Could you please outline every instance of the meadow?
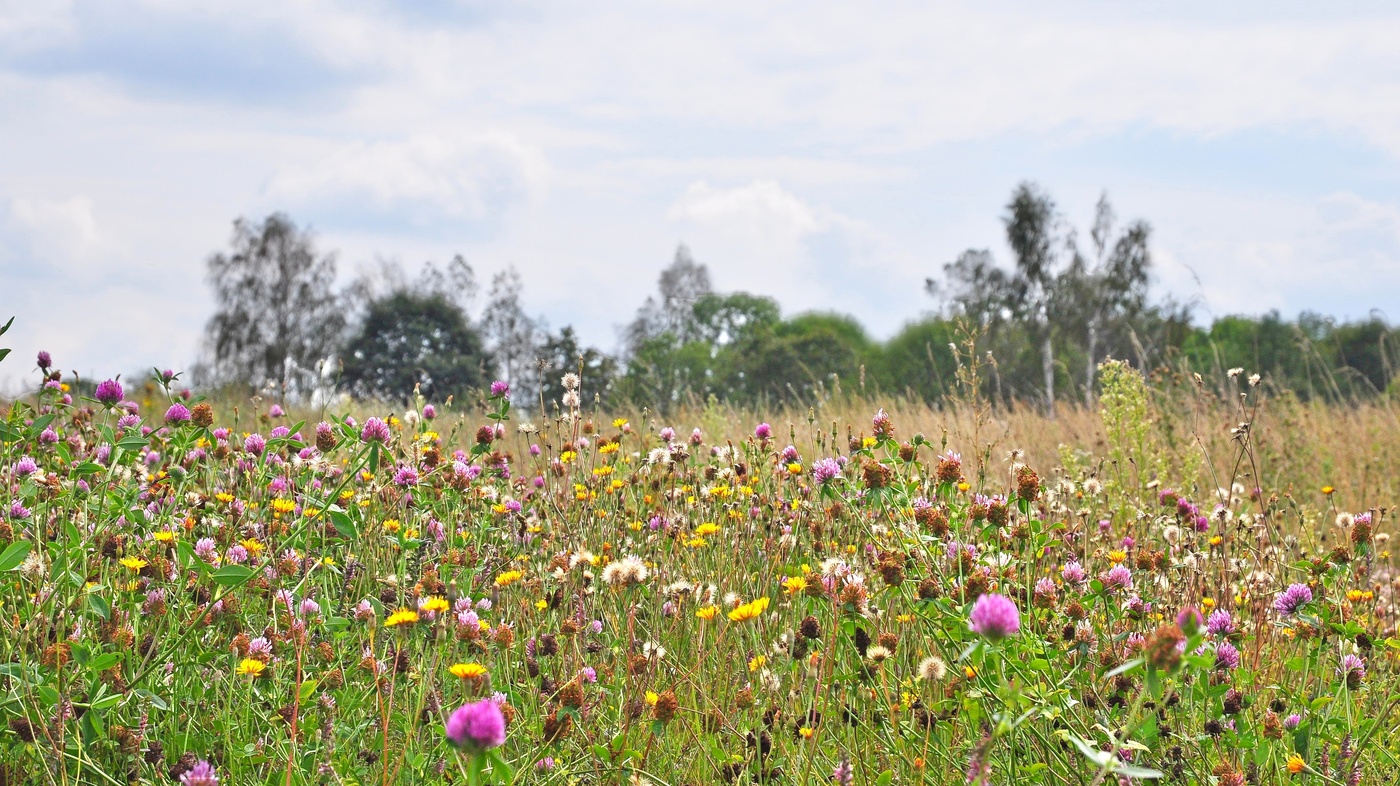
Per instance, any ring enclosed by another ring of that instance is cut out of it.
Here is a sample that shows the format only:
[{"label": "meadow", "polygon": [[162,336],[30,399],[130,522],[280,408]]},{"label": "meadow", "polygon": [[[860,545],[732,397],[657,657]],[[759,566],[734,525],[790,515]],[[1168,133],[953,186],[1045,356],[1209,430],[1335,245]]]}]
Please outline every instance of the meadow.
[{"label": "meadow", "polygon": [[971,392],[937,405],[849,396],[764,413],[700,402],[665,414],[589,407],[588,379],[566,376],[561,401],[515,405],[504,382],[472,401],[357,404],[344,411],[315,410],[269,399],[190,395],[176,374],[83,387],[42,363],[46,380],[0,420],[0,714],[0,784],[687,784],[1196,783],[1391,783],[1400,767],[1400,686],[1388,510],[1400,484],[1400,420],[1386,398],[1340,406],[1301,401],[1239,371],[1207,381],[1186,373],[1142,376],[1122,363],[1105,364],[1099,398],[1048,420],[1031,407],[994,407]]}]

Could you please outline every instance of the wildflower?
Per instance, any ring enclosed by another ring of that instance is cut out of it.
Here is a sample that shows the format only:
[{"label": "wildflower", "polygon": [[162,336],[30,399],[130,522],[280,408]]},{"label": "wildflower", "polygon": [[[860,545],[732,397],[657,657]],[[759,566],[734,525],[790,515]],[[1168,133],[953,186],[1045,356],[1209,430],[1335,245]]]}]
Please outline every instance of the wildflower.
[{"label": "wildflower", "polygon": [[728,613],[728,618],[734,622],[746,622],[757,618],[768,608],[769,602],[769,598],[765,596],[744,604],[739,605]]},{"label": "wildflower", "polygon": [[407,608],[402,608],[389,615],[385,622],[385,627],[393,627],[406,624],[411,624],[416,623],[419,619],[419,613]]},{"label": "wildflower", "polygon": [[1061,568],[1061,576],[1067,582],[1076,585],[1086,581],[1087,575],[1082,566],[1078,561],[1070,561]]},{"label": "wildflower", "polygon": [[501,588],[508,586],[516,582],[522,578],[524,574],[518,570],[508,570],[497,576],[494,583],[496,587]]},{"label": "wildflower", "polygon": [[173,425],[178,425],[189,421],[191,417],[189,409],[181,403],[177,402],[169,407],[165,414],[165,423]]},{"label": "wildflower", "polygon": [[1347,654],[1341,660],[1339,671],[1344,678],[1348,689],[1355,690],[1359,688],[1366,675],[1365,665],[1361,658],[1354,654]]},{"label": "wildflower", "polygon": [[1000,594],[990,593],[980,596],[974,604],[970,615],[969,626],[972,631],[980,634],[994,641],[1018,634],[1020,625],[1019,612],[1014,602]]},{"label": "wildflower", "polygon": [[1207,621],[1207,630],[1213,635],[1220,637],[1226,637],[1234,633],[1235,629],[1235,624],[1231,614],[1224,609],[1217,609],[1211,613]]},{"label": "wildflower", "polygon": [[500,746],[504,743],[506,734],[504,713],[498,703],[489,698],[463,705],[453,712],[446,722],[445,729],[447,738],[456,745],[467,750],[480,751]]},{"label": "wildflower", "polygon": [[710,605],[699,609],[695,613],[697,617],[703,620],[710,620],[717,616],[719,609],[717,606]]},{"label": "wildflower", "polygon": [[259,434],[254,433],[245,437],[244,442],[244,450],[252,456],[260,456],[264,451],[266,447],[266,439]]},{"label": "wildflower", "polygon": [[1288,772],[1295,775],[1303,772],[1306,768],[1306,761],[1296,752],[1289,755],[1286,765]]},{"label": "wildflower", "polygon": [[946,664],[941,658],[936,655],[931,655],[921,660],[917,668],[918,679],[922,681],[931,682],[941,681],[946,676],[947,668]]},{"label": "wildflower", "polygon": [[378,442],[384,444],[388,443],[391,435],[387,424],[379,418],[372,417],[367,419],[364,426],[361,431],[360,437],[361,441],[365,443]]},{"label": "wildflower", "polygon": [[464,680],[472,680],[479,679],[487,674],[487,670],[485,666],[474,662],[472,663],[456,663],[449,667],[449,670],[452,675]]},{"label": "wildflower", "polygon": [[1176,618],[1177,624],[1182,630],[1187,636],[1195,634],[1200,627],[1203,621],[1201,614],[1194,606],[1186,606],[1178,614]]},{"label": "wildflower", "polygon": [[181,775],[179,780],[182,786],[219,786],[219,779],[213,766],[207,760],[198,760],[192,768]]},{"label": "wildflower", "polygon": [[771,426],[768,423],[764,422],[757,425],[755,428],[754,434],[756,438],[762,441],[766,441],[770,439],[772,434]]},{"label": "wildflower", "polygon": [[824,485],[832,482],[841,477],[841,465],[836,459],[828,457],[823,459],[817,460],[812,467],[812,474],[814,479],[820,484]]},{"label": "wildflower", "polygon": [[833,770],[833,779],[838,786],[852,786],[854,779],[854,769],[849,759],[843,759]]},{"label": "wildflower", "polygon": [[604,570],[602,576],[604,583],[616,587],[628,587],[643,583],[649,577],[649,571],[643,562],[635,556],[629,556],[609,564]]},{"label": "wildflower", "polygon": [[236,669],[236,674],[251,676],[255,678],[260,677],[266,670],[267,664],[260,660],[253,658],[244,658],[239,664]]},{"label": "wildflower", "polygon": [[1297,712],[1286,717],[1283,721],[1283,727],[1287,730],[1291,731],[1296,730],[1303,720]]},{"label": "wildflower", "polygon": [[134,572],[138,572],[145,568],[148,564],[146,560],[133,556],[127,556],[118,561],[123,566]]},{"label": "wildflower", "polygon": [[446,599],[439,596],[432,596],[419,603],[419,610],[425,612],[433,614],[445,612],[451,607]]},{"label": "wildflower", "polygon": [[1232,670],[1238,668],[1240,661],[1240,654],[1237,648],[1227,641],[1218,644],[1215,651],[1216,660],[1215,663],[1217,669],[1224,670]]},{"label": "wildflower", "polygon": [[1285,615],[1293,615],[1302,607],[1313,600],[1313,593],[1307,585],[1295,582],[1276,598],[1273,606],[1275,610]]},{"label": "wildflower", "polygon": [[115,379],[109,379],[101,382],[97,385],[94,396],[99,402],[106,406],[112,406],[121,401],[124,396],[124,391],[120,383]]},{"label": "wildflower", "polygon": [[1125,566],[1120,564],[1115,566],[1100,577],[1101,582],[1107,590],[1130,590],[1133,586],[1130,570]]},{"label": "wildflower", "polygon": [[507,398],[510,393],[510,386],[508,382],[501,380],[494,380],[490,386],[490,396],[497,398]]},{"label": "wildflower", "polygon": [[793,576],[786,579],[781,583],[787,594],[792,595],[800,594],[807,589],[808,583],[805,578],[798,576]]}]

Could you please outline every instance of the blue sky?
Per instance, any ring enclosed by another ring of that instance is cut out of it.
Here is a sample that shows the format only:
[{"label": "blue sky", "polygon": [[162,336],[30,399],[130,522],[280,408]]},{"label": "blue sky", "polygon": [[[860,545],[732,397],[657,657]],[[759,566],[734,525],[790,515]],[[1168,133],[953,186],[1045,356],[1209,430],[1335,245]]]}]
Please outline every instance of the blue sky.
[{"label": "blue sky", "polygon": [[95,376],[192,362],[211,306],[203,281],[203,259],[227,244],[232,219],[283,210],[315,229],[323,249],[337,251],[343,277],[383,256],[413,266],[463,253],[483,280],[509,264],[522,271],[528,308],[608,349],[682,241],[710,268],[717,286],[775,295],[788,312],[828,308],[855,314],[880,338],[932,307],[921,283],[967,247],[988,247],[1007,262],[998,219],[1012,187],[1025,178],[1042,184],[1076,225],[1087,227],[1097,195],[1107,189],[1120,218],[1151,221],[1159,291],[1197,302],[1199,316],[1309,309],[1353,319],[1377,309],[1400,321],[1400,48],[1400,15],[1381,4],[1220,4],[1046,3],[625,2],[603,3],[176,2],[88,3],[0,0],[0,313],[18,315],[0,383],[14,385],[40,347],[52,351],[62,367]]}]

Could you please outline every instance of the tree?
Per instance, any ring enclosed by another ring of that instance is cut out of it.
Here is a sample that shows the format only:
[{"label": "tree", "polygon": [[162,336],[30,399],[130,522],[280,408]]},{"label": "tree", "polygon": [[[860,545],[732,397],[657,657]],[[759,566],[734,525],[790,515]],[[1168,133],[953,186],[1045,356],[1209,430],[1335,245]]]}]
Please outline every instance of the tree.
[{"label": "tree", "polygon": [[359,398],[402,399],[413,393],[416,384],[427,398],[443,400],[450,396],[461,396],[484,385],[489,362],[480,334],[469,325],[462,309],[441,293],[418,293],[406,290],[400,290],[371,301],[358,331],[346,344],[342,382],[348,392]]},{"label": "tree", "polygon": [[533,397],[533,385],[538,377],[535,369],[536,345],[541,326],[524,312],[521,298],[523,283],[518,271],[512,266],[495,274],[481,322],[492,353],[499,364],[504,378],[518,393],[517,400],[528,401]]},{"label": "tree", "polygon": [[688,247],[683,244],[678,247],[671,265],[662,271],[658,280],[658,298],[648,297],[634,320],[625,331],[624,339],[629,355],[645,343],[669,333],[675,342],[682,344],[698,339],[694,307],[704,296],[712,292],[708,269],[695,261]]},{"label": "tree", "polygon": [[547,412],[551,402],[559,402],[564,392],[561,380],[564,373],[574,372],[580,375],[583,389],[590,399],[595,395],[606,401],[610,400],[617,377],[617,362],[615,358],[595,348],[582,346],[573,328],[565,325],[557,334],[548,334],[537,350],[540,372],[540,394]]},{"label": "tree", "polygon": [[270,382],[279,382],[286,388],[298,390],[302,384],[293,371],[309,371],[334,351],[345,324],[338,296],[331,290],[337,272],[334,255],[318,256],[310,231],[299,229],[286,215],[276,212],[259,224],[241,218],[235,221],[230,253],[217,253],[208,258],[208,280],[213,288],[218,309],[206,326],[207,349],[212,353],[212,366],[207,374],[211,383],[244,382],[259,387]]}]

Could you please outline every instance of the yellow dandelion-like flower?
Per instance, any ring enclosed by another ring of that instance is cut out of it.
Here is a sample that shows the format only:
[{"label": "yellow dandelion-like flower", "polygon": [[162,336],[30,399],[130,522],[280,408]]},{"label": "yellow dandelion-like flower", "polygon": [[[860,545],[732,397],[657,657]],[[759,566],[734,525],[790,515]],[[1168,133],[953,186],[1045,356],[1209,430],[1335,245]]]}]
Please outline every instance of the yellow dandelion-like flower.
[{"label": "yellow dandelion-like flower", "polygon": [[645,692],[645,700],[647,705],[651,706],[655,706],[659,699],[659,694],[649,690]]},{"label": "yellow dandelion-like flower", "polygon": [[[1288,757],[1286,765],[1289,773],[1297,775],[1305,770],[1306,766],[1305,760],[1298,753],[1293,753]],[[1330,486],[1325,488],[1330,489]]]},{"label": "yellow dandelion-like flower", "polygon": [[261,542],[254,538],[248,538],[239,542],[252,556],[257,557],[263,551],[264,546]]},{"label": "yellow dandelion-like flower", "polygon": [[763,612],[767,610],[769,603],[769,598],[766,596],[738,606],[728,613],[728,617],[731,621],[738,622],[743,622],[752,620],[758,618]]},{"label": "yellow dandelion-like flower", "polygon": [[814,735],[814,728],[804,726],[799,729],[799,735],[804,739],[811,739]]},{"label": "yellow dandelion-like flower", "polygon": [[705,522],[696,528],[694,534],[699,537],[706,537],[717,534],[721,531],[720,525],[710,522]]},{"label": "yellow dandelion-like flower", "polygon": [[1329,496],[1333,494],[1335,490],[1333,486],[1329,485],[1324,485],[1321,489],[1322,494]]},{"label": "yellow dandelion-like flower", "polygon": [[748,670],[753,673],[761,668],[766,664],[766,656],[762,655],[758,655],[750,659],[748,663]]},{"label": "yellow dandelion-like flower", "polygon": [[447,600],[440,596],[431,596],[420,605],[420,609],[427,612],[440,613],[448,611],[451,607]]},{"label": "yellow dandelion-like flower", "polygon": [[147,561],[138,557],[133,556],[129,556],[123,558],[119,561],[121,565],[134,572],[138,572],[148,565]]},{"label": "yellow dandelion-like flower", "polygon": [[164,543],[171,543],[175,538],[175,533],[168,530],[163,530],[153,533],[153,538],[159,542]]},{"label": "yellow dandelion-like flower", "polygon": [[498,575],[495,580],[495,587],[502,588],[508,586],[520,580],[524,574],[518,570],[509,570]]},{"label": "yellow dandelion-like flower", "polygon": [[599,453],[605,455],[611,454],[617,452],[621,447],[620,443],[614,442],[609,442],[599,447]]},{"label": "yellow dandelion-like flower", "polygon": [[787,465],[786,469],[790,475],[800,475],[803,471],[803,465],[799,462],[792,462]]},{"label": "yellow dandelion-like flower", "polygon": [[215,498],[219,503],[227,505],[233,502],[235,498],[232,494],[225,492],[220,492],[215,494]]},{"label": "yellow dandelion-like flower", "polygon": [[560,453],[559,460],[562,463],[568,463],[572,461],[576,458],[577,454],[575,451],[567,450]]},{"label": "yellow dandelion-like flower", "polygon": [[479,679],[485,676],[488,671],[486,667],[477,663],[456,663],[449,667],[450,673],[459,678],[464,680],[473,679]]},{"label": "yellow dandelion-like flower", "polygon": [[1116,549],[1109,552],[1107,556],[1109,561],[1115,565],[1123,562],[1127,559],[1127,555],[1126,551],[1120,549]]},{"label": "yellow dandelion-like flower", "polygon": [[402,526],[399,520],[390,518],[385,520],[382,525],[385,531],[393,533],[399,532]]},{"label": "yellow dandelion-like flower", "polygon": [[719,607],[711,605],[698,609],[695,614],[699,618],[703,620],[710,620],[717,616],[719,611]]},{"label": "yellow dandelion-like flower", "polygon": [[874,447],[878,442],[877,438],[871,437],[864,437],[862,440],[862,448],[867,449]]},{"label": "yellow dandelion-like flower", "polygon": [[616,418],[612,423],[613,427],[618,429],[622,429],[628,425],[628,420],[625,418]]},{"label": "yellow dandelion-like flower", "polygon": [[406,624],[411,624],[416,623],[419,619],[419,613],[410,609],[404,608],[391,614],[387,619],[385,623],[385,627],[393,627]]},{"label": "yellow dandelion-like flower", "polygon": [[259,660],[251,658],[245,658],[239,664],[236,669],[236,674],[251,676],[255,678],[259,677],[265,672],[267,665],[263,662]]},{"label": "yellow dandelion-like flower", "polygon": [[800,594],[806,590],[808,586],[807,580],[800,576],[794,576],[786,579],[781,583],[787,594],[792,595]]},{"label": "yellow dandelion-like flower", "polygon": [[271,504],[272,509],[277,513],[282,514],[288,514],[294,512],[296,505],[294,501],[280,498],[274,500]]}]

